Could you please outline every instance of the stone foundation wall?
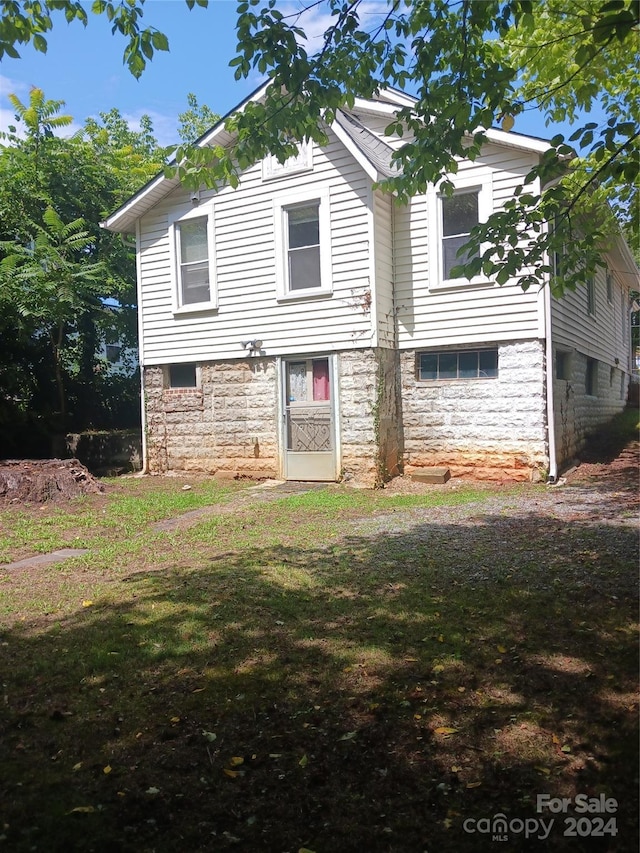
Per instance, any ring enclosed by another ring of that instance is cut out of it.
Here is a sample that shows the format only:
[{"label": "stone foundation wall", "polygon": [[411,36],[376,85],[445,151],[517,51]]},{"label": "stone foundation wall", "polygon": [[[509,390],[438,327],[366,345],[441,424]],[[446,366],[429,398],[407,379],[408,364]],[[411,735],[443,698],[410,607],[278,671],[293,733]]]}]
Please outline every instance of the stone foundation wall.
[{"label": "stone foundation wall", "polygon": [[587,436],[608,421],[625,408],[628,394],[629,380],[628,374],[616,367],[612,367],[604,362],[596,361],[596,381],[593,395],[587,395],[586,390],[587,359],[585,355],[574,350],[567,355],[570,361],[569,380],[554,379],[554,404],[556,428],[557,458],[559,466],[566,465],[574,459],[584,444]]},{"label": "stone foundation wall", "polygon": [[425,466],[448,466],[453,476],[468,476],[478,479],[538,480],[548,465],[544,371],[544,345],[539,340],[498,345],[498,378],[492,379],[442,381],[418,381],[415,350],[402,353],[401,362],[405,471],[409,473]]},{"label": "stone foundation wall", "polygon": [[[338,354],[339,429],[342,477],[370,487],[376,485],[405,469],[407,473],[425,466],[448,466],[454,476],[520,480],[536,479],[548,465],[545,428],[544,349],[539,341],[500,345],[498,379],[425,382],[416,379],[416,353],[367,348]],[[274,358],[256,358],[199,365],[199,388],[167,388],[163,367],[146,368],[144,376],[147,416],[147,442],[150,472],[190,471],[229,476],[274,477],[280,474],[278,438],[278,375]]]},{"label": "stone foundation wall", "polygon": [[230,476],[273,477],[278,475],[277,404],[277,379],[274,359],[254,358],[241,360],[199,365],[200,388],[166,388],[163,367],[145,367],[144,377],[147,417],[147,441],[150,472],[165,472],[171,470],[202,472]]},{"label": "stone foundation wall", "polygon": [[377,452],[377,440],[373,414],[375,410],[377,387],[377,362],[373,349],[342,352],[338,358],[340,437],[342,474],[345,480],[355,480],[369,486],[374,486],[378,477]]}]

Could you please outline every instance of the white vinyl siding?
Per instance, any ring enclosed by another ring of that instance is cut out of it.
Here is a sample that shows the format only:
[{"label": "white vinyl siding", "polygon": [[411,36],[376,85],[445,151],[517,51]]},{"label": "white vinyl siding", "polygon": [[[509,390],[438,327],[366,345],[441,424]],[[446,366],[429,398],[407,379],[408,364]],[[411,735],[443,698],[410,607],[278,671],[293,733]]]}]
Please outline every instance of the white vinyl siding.
[{"label": "white vinyl siding", "polygon": [[[401,349],[468,345],[533,339],[544,337],[543,294],[534,287],[525,292],[516,283],[508,283],[501,287],[481,277],[477,280],[457,279],[451,282],[441,280],[441,237],[437,216],[438,193],[434,187],[429,193],[416,197],[407,205],[396,208],[394,212],[395,226],[394,266],[395,270],[395,300],[398,323],[398,342]],[[534,164],[534,156],[524,152],[489,144],[475,163],[461,162],[453,183],[462,191],[476,187],[481,189],[480,217],[500,208],[510,197]]]},{"label": "white vinyl siding", "polygon": [[[211,203],[214,211],[217,312],[173,312],[169,218],[179,219],[186,214],[193,215],[189,194],[179,187],[140,221],[140,308],[143,318],[141,342],[143,363],[147,365],[246,357],[239,342],[252,338],[262,339],[264,354],[324,353],[373,345],[372,313],[363,311],[353,296],[367,291],[373,286],[372,253],[372,221],[370,180],[353,158],[333,136],[325,149],[313,148],[313,171],[263,182],[261,163],[244,172],[238,189],[202,190],[199,211]],[[276,192],[308,199],[325,199],[330,213],[330,254],[323,254],[323,262],[329,264],[332,293],[325,298],[278,300],[273,198]]]},{"label": "white vinyl siding", "polygon": [[[618,272],[624,266],[615,256],[608,260],[609,269],[601,268],[596,271],[593,291],[593,314],[588,312],[588,294],[587,283],[565,293],[562,298],[551,300],[552,325],[556,364],[554,392],[555,423],[558,458],[560,462],[570,460],[580,448],[586,435],[611,418],[624,407],[630,367],[629,332],[629,291],[624,272]],[[558,358],[564,365],[563,373],[558,370]],[[610,288],[606,287],[608,273]]]},{"label": "white vinyl siding", "polygon": [[588,283],[564,294],[560,299],[552,299],[552,322],[554,342],[556,346],[567,351],[578,350],[611,366],[617,366],[628,371],[628,340],[627,336],[629,317],[626,308],[628,304],[628,289],[621,284],[613,272],[611,284],[611,302],[607,297],[607,269],[601,268],[596,271],[590,303]]}]

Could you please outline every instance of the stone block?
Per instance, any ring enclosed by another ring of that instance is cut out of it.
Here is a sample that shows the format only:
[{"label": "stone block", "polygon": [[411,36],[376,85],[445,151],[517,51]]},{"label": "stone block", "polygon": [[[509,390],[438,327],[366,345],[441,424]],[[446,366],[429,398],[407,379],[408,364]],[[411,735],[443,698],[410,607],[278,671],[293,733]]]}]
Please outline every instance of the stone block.
[{"label": "stone block", "polygon": [[424,468],[414,471],[410,476],[413,481],[429,484],[444,484],[451,478],[451,474],[449,468],[443,467],[432,467],[430,468]]}]

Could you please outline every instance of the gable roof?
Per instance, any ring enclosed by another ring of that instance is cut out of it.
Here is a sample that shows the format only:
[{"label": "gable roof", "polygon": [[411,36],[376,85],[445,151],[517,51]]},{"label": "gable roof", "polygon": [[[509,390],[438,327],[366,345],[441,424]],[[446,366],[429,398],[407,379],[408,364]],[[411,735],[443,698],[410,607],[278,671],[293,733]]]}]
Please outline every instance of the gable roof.
[{"label": "gable roof", "polygon": [[367,128],[352,114],[343,110],[337,110],[336,119],[332,128],[340,140],[346,143],[343,133],[355,146],[356,151],[352,152],[356,158],[363,157],[372,168],[374,180],[378,180],[398,174],[398,169],[391,159],[394,152],[392,147],[375,135]]},{"label": "gable roof", "polygon": [[[331,129],[374,182],[397,175],[398,171],[391,159],[394,149],[369,130],[352,111],[338,110]],[[178,177],[167,178],[162,172],[152,179],[101,223],[102,227],[115,232],[134,233],[136,221],[181,184]],[[355,98],[354,108],[357,112],[382,115],[391,118],[399,108],[411,106],[417,100],[401,92],[388,87],[370,99]],[[269,83],[265,83],[219,120],[217,124],[196,140],[194,144],[199,147],[214,145],[228,146],[233,142],[233,136],[226,128],[226,121],[232,115],[243,110],[248,103],[260,101],[264,97]],[[486,131],[487,139],[498,144],[541,154],[550,146],[543,140],[532,137],[490,129]]]}]

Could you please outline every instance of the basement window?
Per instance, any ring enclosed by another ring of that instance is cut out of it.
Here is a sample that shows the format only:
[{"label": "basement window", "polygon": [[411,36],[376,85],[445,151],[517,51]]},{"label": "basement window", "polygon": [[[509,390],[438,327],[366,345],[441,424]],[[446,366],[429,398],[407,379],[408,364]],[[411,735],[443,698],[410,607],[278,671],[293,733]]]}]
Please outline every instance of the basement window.
[{"label": "basement window", "polygon": [[558,350],[556,353],[556,379],[560,380],[569,381],[571,378],[571,356],[570,352]]},{"label": "basement window", "polygon": [[197,373],[196,364],[190,363],[185,364],[172,364],[168,366],[167,375],[168,382],[167,387],[172,388],[197,388]]},{"label": "basement window", "polygon": [[421,381],[444,380],[459,380],[497,378],[498,374],[498,349],[493,349],[427,352],[418,353],[418,377]]},{"label": "basement window", "polygon": [[585,383],[585,393],[589,396],[597,396],[598,390],[598,360],[591,358],[587,358],[586,364]]}]

